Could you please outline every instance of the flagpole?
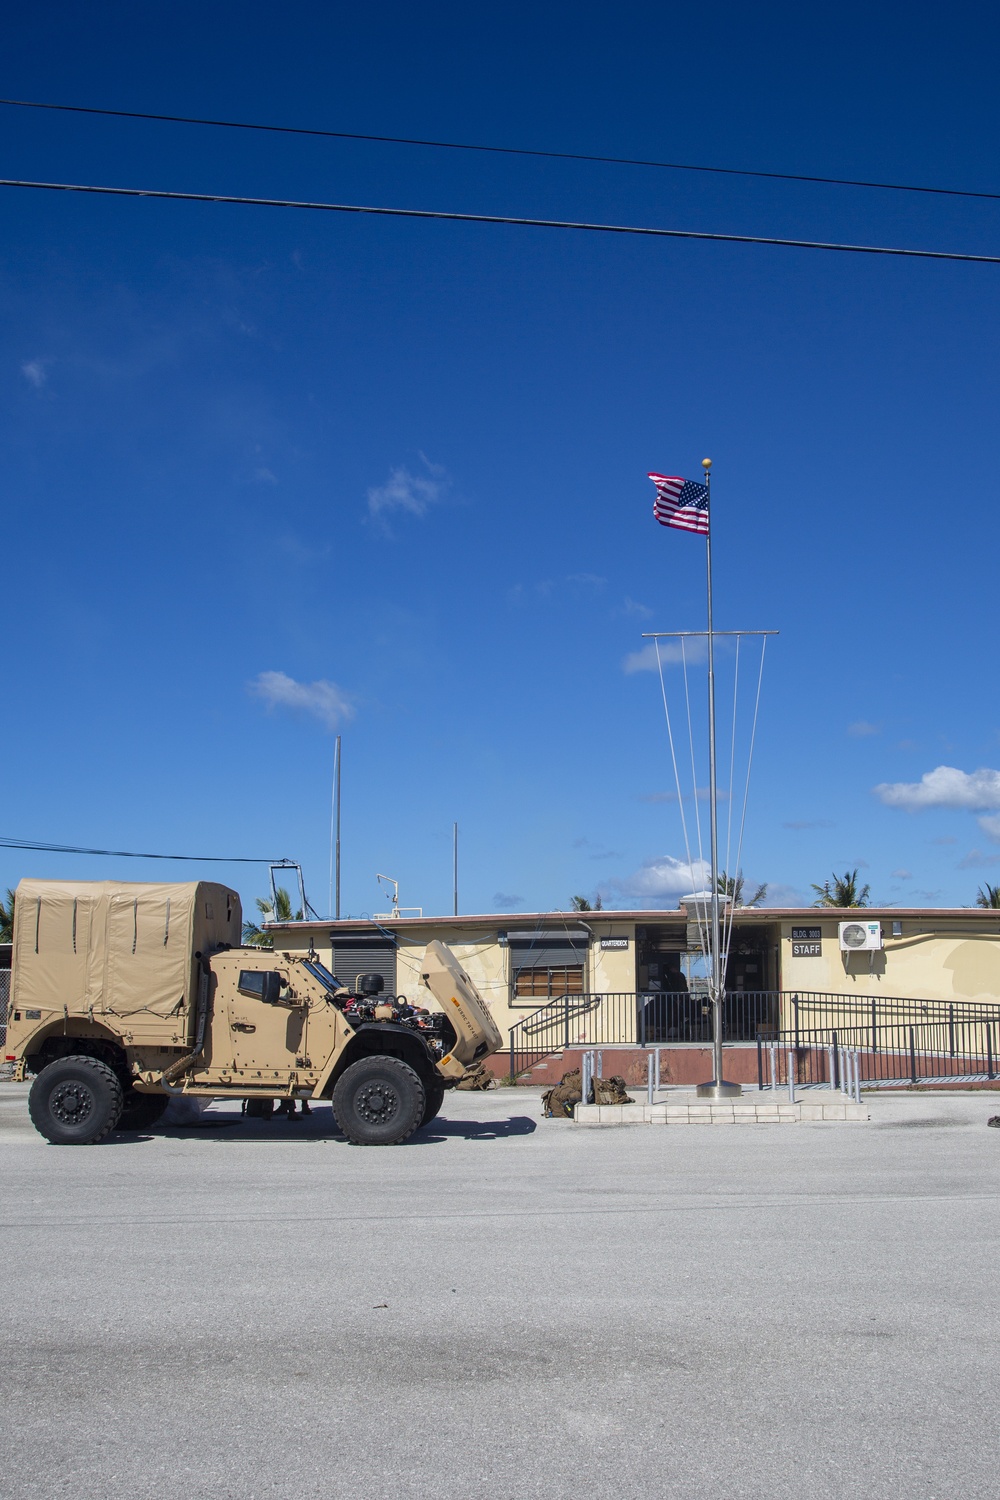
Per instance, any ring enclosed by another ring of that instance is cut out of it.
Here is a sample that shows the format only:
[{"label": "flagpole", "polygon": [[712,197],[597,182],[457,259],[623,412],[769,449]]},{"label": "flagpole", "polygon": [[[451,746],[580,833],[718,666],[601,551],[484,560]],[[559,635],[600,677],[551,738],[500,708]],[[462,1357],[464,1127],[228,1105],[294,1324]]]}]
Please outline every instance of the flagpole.
[{"label": "flagpole", "polygon": [[715,688],[712,571],[711,545],[712,525],[710,492],[712,459],[703,459],[702,464],[708,496],[708,530],[706,535],[708,675],[710,844],[711,886],[710,949],[711,972],[709,993],[713,1015],[713,1078],[710,1082],[698,1086],[697,1092],[700,1097],[726,1098],[742,1093],[740,1085],[727,1083],[723,1079],[723,1024],[724,977],[721,972],[720,896],[719,892]]}]

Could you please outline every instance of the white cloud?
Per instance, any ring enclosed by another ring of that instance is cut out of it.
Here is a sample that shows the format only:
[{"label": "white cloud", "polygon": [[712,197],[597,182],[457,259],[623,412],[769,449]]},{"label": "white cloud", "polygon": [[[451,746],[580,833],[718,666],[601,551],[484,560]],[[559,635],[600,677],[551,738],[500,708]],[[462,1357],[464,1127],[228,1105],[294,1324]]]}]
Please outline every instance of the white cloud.
[{"label": "white cloud", "polygon": [[990,867],[1000,862],[1000,855],[987,855],[977,848],[973,848],[957,864],[956,869],[963,869]]},{"label": "white cloud", "polygon": [[268,708],[282,707],[306,713],[316,718],[329,730],[336,730],[342,721],[352,719],[355,711],[350,699],[336,684],[327,680],[320,680],[310,683],[301,683],[281,672],[269,671],[260,673],[248,686],[249,693],[265,702]]},{"label": "white cloud", "polygon": [[582,589],[588,593],[599,593],[605,589],[607,582],[602,576],[590,573],[578,573],[552,578],[539,579],[530,584],[516,582],[507,592],[507,600],[510,605],[516,607],[528,605],[534,600],[560,600],[568,595],[577,599]]},{"label": "white cloud", "polygon": [[370,519],[384,522],[394,514],[404,513],[420,518],[425,516],[430,506],[442,499],[450,484],[445,467],[433,463],[420,453],[427,474],[414,474],[404,465],[393,467],[385,484],[368,488],[367,501]]},{"label": "white cloud", "polygon": [[31,385],[36,389],[40,389],[47,381],[46,362],[40,359],[36,359],[24,363],[21,367],[22,373]]},{"label": "white cloud", "polygon": [[859,720],[850,724],[847,729],[847,733],[853,737],[867,737],[877,735],[881,732],[879,726],[864,720]]},{"label": "white cloud", "polygon": [[519,895],[499,891],[494,893],[493,898],[494,908],[500,911],[512,911],[524,905],[524,898]]},{"label": "white cloud", "polygon": [[993,842],[1000,843],[1000,815],[982,815],[976,820],[979,826]]},{"label": "white cloud", "polygon": [[891,871],[891,877],[903,880],[908,880],[912,878],[912,872],[904,868],[899,868]]},{"label": "white cloud", "polygon": [[768,882],[767,893],[761,904],[762,907],[792,908],[800,908],[812,905],[815,898],[815,893],[811,892],[807,895],[798,888],[790,885],[778,882]]},{"label": "white cloud", "polygon": [[626,597],[619,613],[645,620],[652,617],[653,610],[647,606],[627,596]]},{"label": "white cloud", "polygon": [[[703,637],[695,637],[682,644],[678,642],[661,642],[659,646],[659,660],[664,666],[685,662],[689,665],[699,664],[707,659],[707,644]],[[656,642],[650,641],[647,645],[637,651],[628,654],[623,661],[623,671],[627,674],[645,671],[657,672],[658,668]]]},{"label": "white cloud", "polygon": [[969,774],[956,768],[942,765],[927,773],[916,783],[883,783],[873,788],[875,795],[886,805],[913,811],[928,808],[966,809],[975,811],[1000,809],[1000,771],[983,767]]},{"label": "white cloud", "polygon": [[711,872],[709,862],[693,858],[692,863],[669,856],[662,856],[645,862],[640,869],[627,878],[609,882],[625,894],[641,900],[656,902],[671,896],[676,898],[706,888],[710,882]]}]

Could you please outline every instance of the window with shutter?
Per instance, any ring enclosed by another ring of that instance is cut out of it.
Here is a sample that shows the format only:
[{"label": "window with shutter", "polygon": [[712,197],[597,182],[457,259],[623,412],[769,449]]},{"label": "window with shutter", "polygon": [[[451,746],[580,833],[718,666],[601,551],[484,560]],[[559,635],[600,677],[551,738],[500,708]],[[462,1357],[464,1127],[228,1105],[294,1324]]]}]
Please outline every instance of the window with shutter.
[{"label": "window with shutter", "polygon": [[579,995],[584,993],[584,968],[582,964],[556,967],[523,967],[514,971],[514,997],[550,998],[566,994]]}]

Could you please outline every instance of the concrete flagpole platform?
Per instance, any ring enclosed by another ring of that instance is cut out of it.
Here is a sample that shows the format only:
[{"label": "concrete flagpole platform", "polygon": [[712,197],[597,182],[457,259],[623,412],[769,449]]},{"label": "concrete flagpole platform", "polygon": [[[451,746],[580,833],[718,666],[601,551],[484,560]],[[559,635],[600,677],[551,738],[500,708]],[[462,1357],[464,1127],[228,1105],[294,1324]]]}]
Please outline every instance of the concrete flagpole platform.
[{"label": "concrete flagpole platform", "polygon": [[783,1093],[779,1095],[769,1090],[737,1098],[716,1100],[701,1098],[692,1090],[672,1090],[666,1100],[613,1105],[577,1104],[573,1122],[579,1126],[597,1128],[628,1125],[724,1125],[823,1123],[866,1123],[871,1119],[867,1102],[855,1103],[840,1092],[827,1089],[808,1090],[793,1102]]}]

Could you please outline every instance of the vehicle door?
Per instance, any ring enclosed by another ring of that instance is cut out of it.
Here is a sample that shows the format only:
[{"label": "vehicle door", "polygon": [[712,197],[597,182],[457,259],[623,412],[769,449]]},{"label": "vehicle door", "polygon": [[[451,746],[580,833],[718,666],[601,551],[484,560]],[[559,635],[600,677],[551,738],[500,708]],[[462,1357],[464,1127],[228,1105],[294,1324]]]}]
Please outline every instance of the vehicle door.
[{"label": "vehicle door", "polygon": [[274,965],[273,960],[257,960],[242,953],[226,977],[225,1011],[228,1021],[228,1039],[235,1075],[256,1086],[270,1083],[287,1088],[293,1072],[307,1066],[308,996],[297,993],[290,982],[293,977],[289,969]]}]

